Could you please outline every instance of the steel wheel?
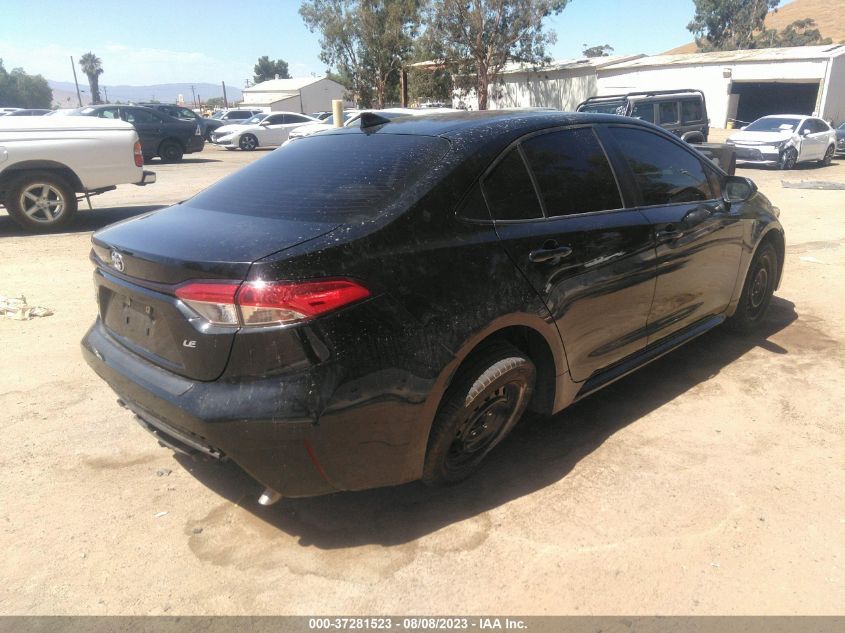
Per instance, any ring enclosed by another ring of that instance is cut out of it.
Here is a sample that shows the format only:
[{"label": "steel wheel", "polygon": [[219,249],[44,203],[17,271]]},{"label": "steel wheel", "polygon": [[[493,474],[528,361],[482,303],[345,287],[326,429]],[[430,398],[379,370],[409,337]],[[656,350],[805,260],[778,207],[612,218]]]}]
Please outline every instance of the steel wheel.
[{"label": "steel wheel", "polygon": [[755,328],[764,318],[770,304],[778,274],[778,256],[776,250],[770,242],[765,242],[758,248],[747,274],[739,304],[734,315],[728,319],[727,324],[732,329],[739,332],[748,332]]},{"label": "steel wheel", "polygon": [[255,150],[258,146],[258,140],[254,135],[250,134],[246,134],[241,137],[239,142],[239,146],[242,150],[246,151],[250,151]]},{"label": "steel wheel", "polygon": [[536,373],[533,363],[523,352],[508,343],[497,342],[475,352],[465,364],[444,396],[432,426],[427,449],[422,478],[428,485],[440,485],[458,482],[471,474],[494,447],[505,438],[521,417],[531,399]]},{"label": "steel wheel", "polygon": [[67,222],[77,210],[77,201],[74,191],[61,176],[50,172],[33,172],[21,176],[10,183],[7,192],[7,209],[12,219],[24,228],[34,230],[43,230],[60,226]]}]

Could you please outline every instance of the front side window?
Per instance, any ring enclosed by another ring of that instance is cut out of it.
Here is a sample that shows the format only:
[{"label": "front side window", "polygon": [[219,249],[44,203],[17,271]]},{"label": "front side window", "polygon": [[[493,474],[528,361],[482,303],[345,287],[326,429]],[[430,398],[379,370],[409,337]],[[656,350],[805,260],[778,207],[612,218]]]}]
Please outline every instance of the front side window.
[{"label": "front side window", "polygon": [[285,123],[285,119],[286,115],[273,115],[264,119],[268,125],[279,125]]},{"label": "front side window", "polygon": [[493,219],[501,221],[535,219],[543,217],[542,209],[527,168],[518,148],[513,148],[508,153],[487,176],[484,181],[484,191]]},{"label": "front side window", "polygon": [[632,110],[631,117],[640,119],[649,122],[654,123],[654,105],[650,101],[645,103],[637,103]]},{"label": "front side window", "polygon": [[522,144],[526,158],[535,176],[546,210],[546,215],[550,217],[622,208],[622,203],[618,188],[610,166],[602,148],[591,128],[577,128],[549,133],[531,138]]},{"label": "front side window", "polygon": [[104,108],[99,111],[97,115],[99,118],[112,119],[120,119],[118,108]]},{"label": "front side window", "polygon": [[610,132],[632,172],[642,195],[643,206],[665,205],[708,200],[714,198],[703,164],[695,155],[671,141],[649,131],[623,127],[610,127]]},{"label": "front side window", "polygon": [[200,118],[196,113],[191,110],[187,108],[178,108],[178,118],[189,120],[195,120]]}]

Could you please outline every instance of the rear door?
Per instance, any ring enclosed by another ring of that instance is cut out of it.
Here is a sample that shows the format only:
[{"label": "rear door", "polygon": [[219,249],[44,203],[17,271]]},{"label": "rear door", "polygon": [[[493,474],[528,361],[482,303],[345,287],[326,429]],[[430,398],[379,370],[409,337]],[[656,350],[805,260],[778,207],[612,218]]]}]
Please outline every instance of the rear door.
[{"label": "rear door", "polygon": [[484,193],[502,243],[511,258],[544,301],[556,323],[563,342],[572,378],[577,381],[587,380],[594,372],[638,351],[646,346],[646,325],[654,290],[654,247],[650,223],[641,213],[626,206],[607,158],[591,126],[562,128],[527,137],[502,155],[483,179]]},{"label": "rear door", "polygon": [[123,119],[133,125],[137,130],[142,147],[143,154],[146,156],[154,156],[157,154],[160,141],[162,140],[164,120],[152,111],[139,108],[125,107],[121,107],[121,114]]},{"label": "rear door", "polygon": [[609,126],[601,130],[603,139],[623,158],[628,170],[627,177],[635,183],[641,212],[652,224],[656,243],[657,267],[657,281],[652,309],[648,319],[649,345],[704,318],[724,312],[731,300],[737,279],[743,242],[743,226],[738,215],[727,208],[721,196],[721,176],[687,146],[650,130],[632,126]]}]

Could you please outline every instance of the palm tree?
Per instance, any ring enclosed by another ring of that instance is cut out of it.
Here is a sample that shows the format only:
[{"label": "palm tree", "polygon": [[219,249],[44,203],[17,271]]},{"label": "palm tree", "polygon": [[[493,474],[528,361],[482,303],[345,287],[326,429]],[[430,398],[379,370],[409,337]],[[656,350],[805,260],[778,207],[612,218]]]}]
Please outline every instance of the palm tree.
[{"label": "palm tree", "polygon": [[93,104],[101,103],[98,77],[104,72],[102,68],[102,61],[95,55],[91,51],[81,56],[78,62],[83,72],[88,78],[91,94]]}]

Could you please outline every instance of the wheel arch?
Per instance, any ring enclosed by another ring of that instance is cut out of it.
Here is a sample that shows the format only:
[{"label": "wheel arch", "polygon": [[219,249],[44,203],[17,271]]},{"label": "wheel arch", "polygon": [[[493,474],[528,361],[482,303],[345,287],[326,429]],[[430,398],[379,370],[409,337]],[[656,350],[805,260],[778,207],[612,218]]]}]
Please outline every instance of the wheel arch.
[{"label": "wheel arch", "polygon": [[86,189],[77,174],[69,167],[65,164],[49,160],[29,160],[14,164],[5,169],[0,176],[0,194],[5,194],[10,183],[23,173],[35,171],[44,172],[49,172],[62,177],[72,187],[75,192],[84,192]]},{"label": "wheel arch", "polygon": [[[777,290],[781,283],[784,266],[785,252],[785,240],[782,232],[773,227],[764,234],[758,242],[754,250],[755,255],[763,243],[770,243],[774,246],[778,259],[777,279],[773,289]],[[753,260],[754,254],[751,255]]]},{"label": "wheel arch", "polygon": [[162,147],[163,147],[168,143],[175,143],[185,152],[187,148],[186,144],[182,140],[177,137],[173,136],[168,136],[161,141],[158,145],[157,150],[157,155],[161,154]]},{"label": "wheel arch", "polygon": [[681,138],[684,141],[691,144],[696,143],[702,143],[706,142],[705,136],[702,132],[698,131],[692,131],[684,134]]}]

